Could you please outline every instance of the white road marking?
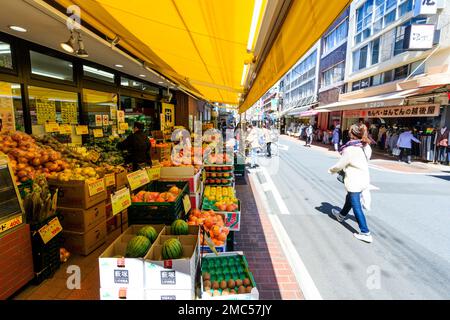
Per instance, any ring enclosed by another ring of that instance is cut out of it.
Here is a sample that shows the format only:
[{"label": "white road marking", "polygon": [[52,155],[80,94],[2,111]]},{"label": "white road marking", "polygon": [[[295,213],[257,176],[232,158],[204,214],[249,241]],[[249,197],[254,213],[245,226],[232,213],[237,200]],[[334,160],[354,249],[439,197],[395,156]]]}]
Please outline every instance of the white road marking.
[{"label": "white road marking", "polygon": [[266,168],[262,167],[261,170],[265,177],[266,181],[265,185],[267,186],[268,190],[272,191],[272,193],[274,197],[278,207],[280,213],[286,215],[290,215],[290,213],[278,190],[266,169]]},{"label": "white road marking", "polygon": [[278,216],[274,214],[270,214],[270,208],[268,205],[267,198],[264,193],[261,192],[262,188],[260,184],[256,180],[253,175],[249,175],[250,183],[254,192],[256,191],[261,199],[261,201],[256,203],[259,211],[264,211],[260,208],[266,208],[267,215],[269,219],[283,251],[296,278],[297,283],[302,291],[304,297],[308,300],[323,300],[313,280],[306,267],[289,237]]}]

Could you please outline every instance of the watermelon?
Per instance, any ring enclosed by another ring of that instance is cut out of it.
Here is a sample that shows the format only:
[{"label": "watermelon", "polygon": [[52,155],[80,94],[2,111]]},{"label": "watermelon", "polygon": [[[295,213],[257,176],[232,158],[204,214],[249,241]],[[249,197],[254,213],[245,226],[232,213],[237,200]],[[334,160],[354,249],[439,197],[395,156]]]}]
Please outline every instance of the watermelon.
[{"label": "watermelon", "polygon": [[138,235],[139,236],[135,236],[128,242],[126,250],[126,255],[124,255],[128,258],[137,258],[144,257],[151,245],[150,241],[147,237]]},{"label": "watermelon", "polygon": [[162,250],[162,256],[164,260],[173,259],[178,259],[182,257],[183,250],[181,242],[178,239],[174,238],[170,238],[163,243]]},{"label": "watermelon", "polygon": [[148,238],[151,242],[152,243],[155,241],[158,235],[158,234],[154,227],[150,226],[143,226],[137,233],[137,235],[144,236]]},{"label": "watermelon", "polygon": [[188,235],[189,233],[189,229],[188,225],[184,220],[178,219],[174,221],[171,226],[171,231],[173,235]]}]

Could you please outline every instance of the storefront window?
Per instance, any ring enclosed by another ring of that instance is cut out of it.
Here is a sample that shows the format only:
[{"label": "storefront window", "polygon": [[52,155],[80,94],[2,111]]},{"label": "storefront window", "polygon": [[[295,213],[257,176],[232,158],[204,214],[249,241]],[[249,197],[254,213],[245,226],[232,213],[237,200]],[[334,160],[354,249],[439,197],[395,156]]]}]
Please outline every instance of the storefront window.
[{"label": "storefront window", "polygon": [[31,51],[30,52],[32,74],[36,75],[55,79],[60,80],[69,81],[73,82],[73,66],[71,62],[46,55],[37,52]]},{"label": "storefront window", "polygon": [[98,128],[102,128],[105,136],[117,133],[117,127],[116,123],[117,115],[117,93],[112,93],[102,92],[85,89],[83,91],[83,116],[85,123],[87,123],[90,129]]},{"label": "storefront window", "polygon": [[127,78],[125,77],[121,77],[121,86],[126,87],[128,87],[154,95],[158,95],[159,93],[159,88],[151,86],[145,83]]},{"label": "storefront window", "polygon": [[[78,108],[78,95],[74,92],[63,91],[40,87],[28,86],[31,121],[32,127],[32,133],[38,135],[42,135],[47,133],[51,133],[57,137],[61,142],[74,143],[80,143],[80,137],[75,134],[75,125],[78,124],[79,115]],[[46,123],[54,123],[70,125],[72,133],[59,135],[59,133],[48,131],[45,126]]]},{"label": "storefront window", "polygon": [[10,44],[0,41],[0,68],[12,69],[13,68],[12,59],[11,47]]},{"label": "storefront window", "polygon": [[105,81],[110,83],[114,83],[115,74],[111,73],[98,69],[89,66],[83,65],[83,73],[85,77],[88,77],[93,78],[99,80]]},{"label": "storefront window", "polygon": [[143,122],[145,127],[144,131],[148,134],[155,130],[161,130],[160,125],[160,118],[156,101],[147,100],[131,97],[121,96],[121,109],[125,111],[125,120],[128,124],[130,129],[133,127],[135,122]]},{"label": "storefront window", "polygon": [[15,84],[0,82],[0,132],[8,130],[12,131],[17,130],[21,131],[25,131],[23,113],[21,90],[20,84]]}]

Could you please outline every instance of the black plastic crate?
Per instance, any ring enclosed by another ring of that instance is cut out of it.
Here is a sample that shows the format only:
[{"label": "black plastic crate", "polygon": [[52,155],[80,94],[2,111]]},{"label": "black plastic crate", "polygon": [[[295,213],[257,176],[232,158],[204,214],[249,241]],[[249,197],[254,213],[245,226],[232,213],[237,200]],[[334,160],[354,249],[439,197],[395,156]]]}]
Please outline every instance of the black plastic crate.
[{"label": "black plastic crate", "polygon": [[177,198],[174,202],[157,202],[145,203],[147,202],[133,203],[128,209],[128,221],[129,225],[138,224],[170,224],[175,220],[183,217],[184,215],[183,197],[189,194],[189,186],[188,182],[182,181],[155,181],[151,183],[135,191],[135,192],[143,190],[153,192],[166,192],[173,186],[178,187],[181,191]]},{"label": "black plastic crate", "polygon": [[58,270],[61,264],[60,259],[60,248],[62,247],[63,241],[62,233],[59,233],[47,243],[45,245],[38,231],[38,230],[57,216],[53,216],[40,223],[30,225],[32,242],[33,265],[35,276],[34,283],[37,284],[50,277]]}]

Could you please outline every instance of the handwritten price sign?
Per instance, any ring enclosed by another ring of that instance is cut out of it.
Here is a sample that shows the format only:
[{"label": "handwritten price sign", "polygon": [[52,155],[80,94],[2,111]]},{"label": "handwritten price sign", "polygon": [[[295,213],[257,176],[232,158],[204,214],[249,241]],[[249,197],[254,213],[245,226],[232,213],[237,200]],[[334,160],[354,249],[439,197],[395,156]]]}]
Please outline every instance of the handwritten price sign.
[{"label": "handwritten price sign", "polygon": [[99,179],[95,181],[88,183],[89,196],[91,197],[101,192],[105,191],[105,184],[104,179]]},{"label": "handwritten price sign", "polygon": [[5,222],[0,224],[0,234],[21,224],[22,224],[23,220],[22,219],[22,215],[15,217]]},{"label": "handwritten price sign", "polygon": [[115,180],[115,173],[110,173],[112,174],[106,174],[104,178],[105,180],[105,186],[107,187],[115,185],[116,181]]},{"label": "handwritten price sign", "polygon": [[45,245],[59,233],[62,231],[62,227],[57,217],[53,218],[48,224],[44,226],[38,231],[44,243]]},{"label": "handwritten price sign", "polygon": [[85,135],[89,134],[88,127],[89,126],[83,125],[78,125],[80,126],[76,126],[76,134],[79,135]]},{"label": "handwritten price sign", "polygon": [[130,191],[129,189],[125,187],[111,196],[111,200],[113,216],[123,211],[128,208],[131,204],[131,200]]},{"label": "handwritten price sign", "polygon": [[149,175],[145,169],[144,169],[133,172],[127,175],[127,177],[131,190],[134,190],[140,187],[149,183],[150,181]]},{"label": "handwritten price sign", "polygon": [[161,167],[151,167],[153,168],[148,168],[147,171],[150,181],[159,180],[161,176]]}]

